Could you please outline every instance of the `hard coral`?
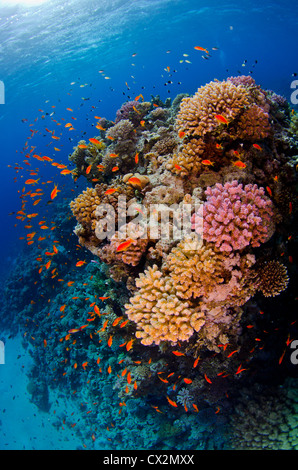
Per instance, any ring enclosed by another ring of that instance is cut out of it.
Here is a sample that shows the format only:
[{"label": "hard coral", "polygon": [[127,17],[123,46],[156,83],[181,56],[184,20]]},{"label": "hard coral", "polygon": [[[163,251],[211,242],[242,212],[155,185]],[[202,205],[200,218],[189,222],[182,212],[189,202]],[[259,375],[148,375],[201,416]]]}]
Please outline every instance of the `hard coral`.
[{"label": "hard coral", "polygon": [[260,262],[255,269],[257,277],[256,278],[256,285],[265,297],[273,297],[278,295],[287,288],[289,280],[286,267],[282,264],[277,261],[271,260],[273,261]]},{"label": "hard coral", "polygon": [[220,124],[215,117],[217,115],[223,115],[229,121],[235,119],[249,104],[249,92],[241,85],[237,86],[229,81],[214,81],[198,89],[194,96],[183,98],[181,104],[176,123],[177,128],[188,136],[203,136],[207,133],[217,129]]},{"label": "hard coral", "polygon": [[158,270],[157,264],[151,267],[144,273],[141,273],[135,284],[139,290],[130,300],[130,304],[125,305],[127,315],[129,319],[136,323],[137,327],[136,337],[141,338],[142,344],[149,345],[153,343],[158,344],[162,341],[168,341],[175,344],[179,341],[187,341],[192,335],[194,331],[198,331],[204,323],[204,315],[200,312],[199,307],[192,306],[190,302],[177,298],[175,286],[170,276],[164,276],[162,272]]},{"label": "hard coral", "polygon": [[[273,206],[271,200],[265,196],[264,188],[259,188],[255,185],[251,184],[244,186],[233,179],[232,183],[228,182],[224,185],[218,183],[213,187],[208,187],[205,193],[207,197],[203,210],[203,238],[209,242],[214,242],[216,247],[221,251],[241,250],[249,245],[256,247],[268,240],[268,235],[271,235],[270,229],[271,219],[273,215]],[[192,228],[196,230],[200,225],[200,217],[197,213],[192,216]]]}]

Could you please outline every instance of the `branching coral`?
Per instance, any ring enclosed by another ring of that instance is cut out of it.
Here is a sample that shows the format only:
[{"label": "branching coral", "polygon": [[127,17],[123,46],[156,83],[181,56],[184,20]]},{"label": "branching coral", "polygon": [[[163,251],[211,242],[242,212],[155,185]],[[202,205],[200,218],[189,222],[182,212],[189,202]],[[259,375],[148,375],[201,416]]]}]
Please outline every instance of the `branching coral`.
[{"label": "branching coral", "polygon": [[194,332],[199,332],[199,342],[206,345],[211,349],[216,349],[217,342],[227,342],[228,331],[237,330],[241,313],[238,307],[244,304],[255,293],[256,288],[250,279],[250,269],[255,261],[254,256],[250,255],[241,256],[235,253],[228,255],[213,250],[211,246],[202,246],[194,233],[190,238],[184,239],[169,253],[164,262],[160,272],[156,266],[151,268],[136,281],[137,293],[126,306],[128,318],[137,324],[138,331],[137,336],[142,338],[142,343],[147,345],[153,342],[158,344],[162,341],[168,341],[175,344],[178,340],[188,340]]},{"label": "branching coral", "polygon": [[[218,183],[213,187],[208,187],[206,191],[207,200],[204,204],[203,213],[203,238],[210,242],[214,242],[216,247],[223,251],[241,250],[249,245],[256,247],[268,240],[268,235],[273,234],[269,231],[273,214],[273,206],[271,200],[265,196],[264,188],[258,188],[257,185],[241,185],[235,180],[230,183],[228,181],[224,186]],[[192,218],[192,228],[196,230],[198,225],[201,229],[200,221],[200,215],[195,214]]]},{"label": "branching coral", "polygon": [[226,120],[230,121],[236,118],[249,104],[249,92],[241,85],[237,86],[229,81],[214,81],[198,89],[194,96],[183,98],[181,103],[180,110],[177,116],[176,125],[179,131],[183,131],[188,136],[203,136],[208,132],[215,130],[221,125],[215,117],[217,115],[223,115]]},{"label": "branching coral", "polygon": [[287,288],[289,280],[287,269],[285,266],[277,261],[272,260],[270,261],[265,261],[261,262],[255,267],[256,277],[255,284],[265,297],[273,297],[278,295]]},{"label": "branching coral", "polygon": [[149,345],[153,343],[158,344],[162,341],[168,341],[175,344],[179,341],[187,341],[194,332],[199,330],[204,323],[204,315],[200,312],[198,307],[191,306],[191,302],[179,299],[176,295],[176,289],[170,276],[163,276],[163,272],[159,271],[157,265],[152,266],[136,280],[136,285],[139,290],[131,299],[129,304],[125,304],[127,317],[136,323],[137,327],[136,337],[141,338],[141,342],[145,345]]}]

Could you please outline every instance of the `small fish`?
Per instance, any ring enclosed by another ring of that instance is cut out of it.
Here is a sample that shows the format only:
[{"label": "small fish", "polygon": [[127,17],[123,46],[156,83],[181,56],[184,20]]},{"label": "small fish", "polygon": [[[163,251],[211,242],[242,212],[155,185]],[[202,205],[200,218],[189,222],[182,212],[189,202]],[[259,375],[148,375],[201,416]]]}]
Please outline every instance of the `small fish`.
[{"label": "small fish", "polygon": [[111,347],[113,339],[112,334],[109,338],[107,343],[109,347]]},{"label": "small fish", "polygon": [[226,124],[228,124],[228,122],[226,118],[222,115],[217,114],[213,117],[215,117],[215,119],[221,123]]},{"label": "small fish", "polygon": [[40,178],[35,180],[33,179],[27,179],[25,182],[25,184],[37,184]]},{"label": "small fish", "polygon": [[231,352],[227,357],[229,358],[234,354],[238,352],[238,350],[235,350]]},{"label": "small fish", "polygon": [[181,137],[181,139],[184,138],[185,134],[186,135],[184,131],[179,131],[178,135],[180,139]]},{"label": "small fish", "polygon": [[116,252],[121,252],[126,250],[130,247],[133,242],[132,238],[127,240],[119,244],[116,250]]},{"label": "small fish", "polygon": [[135,163],[138,164],[139,162],[139,155],[140,154],[136,153],[135,158]]},{"label": "small fish", "polygon": [[205,372],[204,376],[205,380],[209,383],[211,384],[212,383],[211,378],[210,380],[206,374]]},{"label": "small fish", "polygon": [[135,177],[132,177],[128,179],[127,183],[129,183],[133,185],[136,185],[141,186],[141,180],[139,178]]},{"label": "small fish", "polygon": [[289,214],[293,213],[292,212],[292,203],[290,200],[289,205]]},{"label": "small fish", "polygon": [[183,379],[186,384],[191,384],[192,382],[192,380],[188,378],[185,378]]},{"label": "small fish", "polygon": [[104,194],[109,195],[110,195],[118,191],[118,190],[114,188],[109,188],[111,189],[106,190]]},{"label": "small fish", "polygon": [[92,166],[93,165],[89,165],[86,169],[86,174],[88,175],[90,173]]},{"label": "small fish", "polygon": [[117,158],[118,156],[119,155],[115,153],[111,153],[109,156],[111,157],[109,158]]},{"label": "small fish", "polygon": [[51,264],[51,260],[49,261],[45,264],[46,269],[48,270],[49,269]]},{"label": "small fish", "polygon": [[199,356],[194,362],[193,367],[194,369],[196,367],[200,358]]},{"label": "small fish", "polygon": [[233,165],[241,169],[242,169],[246,168],[246,164],[240,160],[239,160],[235,162],[233,162]]},{"label": "small fish", "polygon": [[209,51],[208,50],[204,48],[199,46],[195,46],[194,49],[200,51],[207,52],[205,53],[209,54]]},{"label": "small fish", "polygon": [[94,138],[89,138],[89,141],[94,144],[99,145],[102,143],[98,140]]},{"label": "small fish", "polygon": [[166,397],[170,405],[174,407],[178,407],[177,403],[169,398],[167,395]]},{"label": "small fish", "polygon": [[172,351],[172,353],[176,356],[184,356],[185,354],[179,351]]},{"label": "small fish", "polygon": [[132,347],[133,341],[135,340],[131,339],[126,345],[126,350],[129,351]]},{"label": "small fish", "polygon": [[111,171],[114,172],[118,171],[119,169],[119,167],[118,166],[114,166]]},{"label": "small fish", "polygon": [[112,326],[117,326],[117,324],[121,321],[122,317],[117,317],[112,324]]},{"label": "small fish", "polygon": [[213,166],[214,164],[214,162],[212,162],[209,160],[203,160],[201,163],[204,165],[209,166]]},{"label": "small fish", "polygon": [[56,185],[55,184],[54,188],[51,193],[51,196],[50,196],[52,200],[57,196],[57,194],[58,190]]},{"label": "small fish", "polygon": [[78,145],[78,148],[83,149],[89,148],[86,146],[88,145],[82,144]]},{"label": "small fish", "polygon": [[87,261],[78,261],[76,264],[77,267],[79,267],[83,266],[86,262]]},{"label": "small fish", "polygon": [[100,311],[97,305],[95,303],[94,307],[94,311],[98,316],[102,315],[100,313]]},{"label": "small fish", "polygon": [[174,164],[175,169],[180,170],[178,171],[182,170],[182,167],[177,164]]},{"label": "small fish", "polygon": [[272,191],[270,187],[268,186],[266,186],[266,189],[270,197],[272,197]]},{"label": "small fish", "polygon": [[242,369],[242,364],[240,364],[235,374],[237,375],[238,374],[245,370],[248,370],[243,368]]},{"label": "small fish", "polygon": [[262,147],[258,144],[253,144],[253,147],[257,149],[258,150],[262,150]]},{"label": "small fish", "polygon": [[79,328],[76,328],[68,330],[69,335],[70,334],[73,334],[78,332],[81,330]]}]

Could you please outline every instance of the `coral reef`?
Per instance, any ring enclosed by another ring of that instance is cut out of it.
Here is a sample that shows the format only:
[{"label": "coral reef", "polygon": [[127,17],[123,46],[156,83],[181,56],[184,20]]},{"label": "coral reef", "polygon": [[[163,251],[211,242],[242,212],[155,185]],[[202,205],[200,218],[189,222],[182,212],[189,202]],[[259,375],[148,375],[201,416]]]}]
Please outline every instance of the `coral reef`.
[{"label": "coral reef", "polygon": [[[284,417],[284,408],[296,409],[283,396],[274,392],[267,394],[262,381],[265,375],[278,387],[291,368],[288,347],[297,333],[295,280],[296,274],[297,236],[293,233],[297,223],[297,120],[282,97],[261,89],[251,77],[239,76],[201,86],[193,96],[182,94],[163,103],[159,95],[141,103],[142,95],[125,103],[116,113],[115,122],[100,117],[95,125],[98,135],[80,141],[69,158],[73,180],[85,176],[88,186],[72,200],[48,207],[59,230],[39,239],[26,261],[16,265],[3,297],[9,313],[3,323],[8,324],[15,313],[14,330],[23,329],[26,333],[23,339],[34,361],[29,388],[32,399],[40,407],[48,408],[47,391],[52,387],[68,390],[79,410],[80,417],[74,429],[90,447],[105,449],[163,448],[167,449],[224,447],[222,429],[227,423],[234,432],[233,448],[268,448],[273,422],[277,425],[273,447],[296,447],[291,419]],[[248,387],[256,381],[259,386],[248,395],[240,393],[243,383]],[[59,416],[64,426],[73,429],[70,416]],[[283,309],[285,295],[289,300],[289,308]],[[33,285],[29,295],[26,285],[31,280]],[[42,376],[47,369],[46,387]],[[279,440],[282,431],[288,437]],[[54,291],[55,301],[49,301]],[[255,429],[260,422],[259,434]]]}]

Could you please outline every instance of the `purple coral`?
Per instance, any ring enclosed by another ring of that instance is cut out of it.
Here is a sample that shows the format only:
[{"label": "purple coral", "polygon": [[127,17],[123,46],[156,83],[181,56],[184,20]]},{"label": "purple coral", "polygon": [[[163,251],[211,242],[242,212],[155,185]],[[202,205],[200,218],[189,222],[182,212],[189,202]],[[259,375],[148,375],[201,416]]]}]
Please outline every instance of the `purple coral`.
[{"label": "purple coral", "polygon": [[[227,182],[224,186],[218,183],[212,187],[208,187],[205,192],[207,199],[203,207],[203,239],[209,242],[215,242],[215,246],[221,251],[231,252],[233,250],[240,250],[249,245],[256,247],[268,240],[268,232],[273,214],[273,206],[271,201],[265,194],[264,188],[249,184],[244,187],[235,180],[231,182]],[[200,224],[200,215],[197,213],[192,216],[192,228],[199,232]]]},{"label": "purple coral", "polygon": [[138,125],[140,120],[140,117],[137,111],[138,107],[138,101],[129,101],[125,103],[124,103],[119,110],[117,110],[116,114],[116,118],[115,122],[117,123],[123,119],[127,119],[131,121],[134,125]]}]

